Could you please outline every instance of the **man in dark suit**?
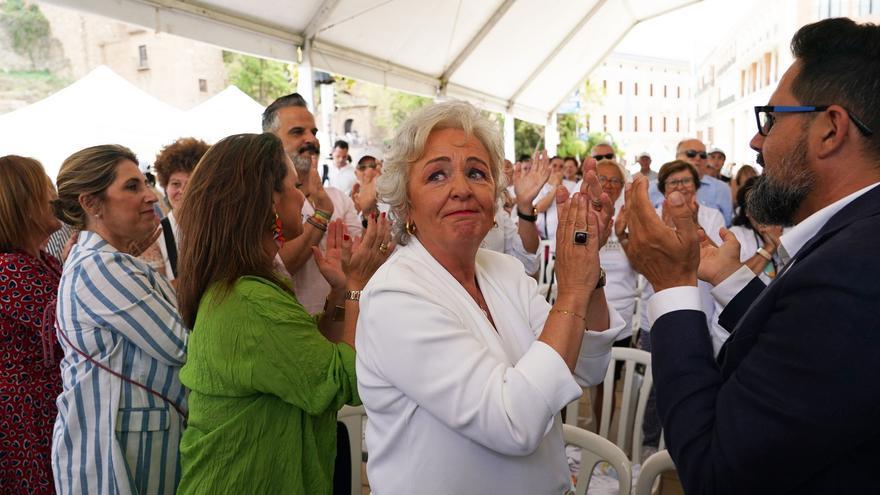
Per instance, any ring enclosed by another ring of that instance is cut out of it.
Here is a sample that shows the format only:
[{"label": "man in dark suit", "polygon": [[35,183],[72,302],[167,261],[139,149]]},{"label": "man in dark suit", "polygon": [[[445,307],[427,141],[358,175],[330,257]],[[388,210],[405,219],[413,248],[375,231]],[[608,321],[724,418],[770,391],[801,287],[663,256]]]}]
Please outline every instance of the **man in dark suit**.
[{"label": "man in dark suit", "polygon": [[[687,494],[820,493],[824,494],[877,493],[880,488],[880,380],[876,377],[880,353],[880,35],[880,26],[858,25],[847,19],[829,19],[801,28],[791,41],[795,62],[783,76],[767,107],[756,107],[759,129],[751,143],[765,169],[749,200],[749,210],[759,223],[795,225],[780,241],[788,264],[768,287],[739,262],[739,247],[731,233],[722,230],[723,246],[710,246],[681,197],[673,192],[664,207],[674,214],[675,229],[663,225],[650,205],[645,179],[637,177],[618,222],[631,263],[651,282],[657,292],[649,304],[657,401],[668,447]],[[716,285],[713,295],[726,306],[719,320],[731,333],[716,362],[696,286],[698,276]]]}]

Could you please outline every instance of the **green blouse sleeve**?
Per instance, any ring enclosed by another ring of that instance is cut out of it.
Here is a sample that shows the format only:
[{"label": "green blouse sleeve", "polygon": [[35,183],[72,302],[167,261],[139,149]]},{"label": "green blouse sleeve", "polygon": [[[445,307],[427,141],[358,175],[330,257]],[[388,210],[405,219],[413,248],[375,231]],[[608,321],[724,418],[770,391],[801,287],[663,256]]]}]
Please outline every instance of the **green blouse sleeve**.
[{"label": "green blouse sleeve", "polygon": [[253,341],[254,358],[251,364],[251,385],[255,390],[274,395],[312,415],[323,413],[329,409],[338,410],[345,404],[360,405],[357,389],[355,366],[355,350],[346,343],[335,344],[326,339],[320,332],[313,317],[290,295],[267,281],[243,281],[246,285],[239,292],[242,296]]}]

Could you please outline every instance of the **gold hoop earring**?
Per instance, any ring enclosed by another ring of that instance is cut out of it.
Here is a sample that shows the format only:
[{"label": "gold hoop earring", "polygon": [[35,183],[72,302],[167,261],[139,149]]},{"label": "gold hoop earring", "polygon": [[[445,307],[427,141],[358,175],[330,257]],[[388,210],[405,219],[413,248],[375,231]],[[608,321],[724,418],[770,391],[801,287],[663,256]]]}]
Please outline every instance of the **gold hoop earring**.
[{"label": "gold hoop earring", "polygon": [[406,231],[410,236],[414,236],[416,232],[416,227],[414,223],[412,223],[408,220],[405,225],[405,229]]}]

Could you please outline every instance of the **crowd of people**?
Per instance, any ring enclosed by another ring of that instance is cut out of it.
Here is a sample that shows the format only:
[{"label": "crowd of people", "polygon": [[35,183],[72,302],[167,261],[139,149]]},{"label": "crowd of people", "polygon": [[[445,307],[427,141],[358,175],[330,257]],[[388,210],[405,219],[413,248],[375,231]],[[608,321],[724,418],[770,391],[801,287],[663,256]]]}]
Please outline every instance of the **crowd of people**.
[{"label": "crowd of people", "polygon": [[[347,440],[335,413],[345,405],[363,404],[367,413],[368,477],[374,493],[567,493],[571,488],[559,411],[605,377],[613,346],[637,346],[653,353],[655,391],[645,415],[645,445],[656,448],[662,429],[687,493],[853,493],[870,488],[880,391],[865,377],[880,347],[876,329],[880,267],[874,255],[880,216],[880,98],[880,27],[833,19],[802,27],[791,43],[796,60],[765,107],[756,107],[758,131],[751,143],[765,172],[744,165],[728,183],[719,179],[725,152],[688,137],[656,172],[648,152],[635,155],[641,170],[630,177],[612,143],[597,143],[583,160],[537,151],[514,162],[504,159],[499,128],[469,103],[450,101],[418,109],[400,126],[384,160],[371,155],[351,157],[345,140],[334,143],[331,163],[323,167],[314,117],[299,93],[278,98],[263,112],[262,134],[231,135],[211,145],[186,136],[163,148],[154,162],[161,195],[138,168],[138,157],[121,144],[85,147],[65,159],[54,185],[37,160],[13,155],[0,157],[0,353],[0,493],[286,493],[348,493]],[[554,259],[555,297],[542,295],[533,276],[540,269],[542,239]]]}]

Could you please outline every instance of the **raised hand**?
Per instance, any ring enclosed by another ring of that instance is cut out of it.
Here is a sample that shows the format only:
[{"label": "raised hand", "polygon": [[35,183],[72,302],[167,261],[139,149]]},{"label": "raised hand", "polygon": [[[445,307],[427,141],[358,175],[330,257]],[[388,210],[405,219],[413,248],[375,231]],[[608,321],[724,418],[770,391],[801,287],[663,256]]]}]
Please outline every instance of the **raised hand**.
[{"label": "raised hand", "polygon": [[614,207],[609,195],[603,192],[595,170],[596,166],[596,161],[592,158],[585,161],[583,179],[580,190],[581,193],[586,195],[589,201],[592,210],[597,213],[600,248],[604,246],[610,236],[614,214]]},{"label": "raised hand", "polygon": [[719,232],[723,242],[721,246],[717,246],[701,229],[698,233],[700,240],[700,261],[698,271],[698,278],[713,285],[717,285],[742,266],[740,259],[740,244],[733,233],[722,227]]},{"label": "raised hand", "polygon": [[513,179],[514,191],[519,211],[526,213],[531,212],[533,202],[550,176],[551,168],[547,152],[544,150],[535,153],[531,167],[527,172],[523,172],[520,164],[515,165]]},{"label": "raised hand", "polygon": [[624,225],[618,227],[620,241],[634,269],[645,276],[657,292],[671,287],[682,286],[696,286],[698,268],[700,261],[700,249],[698,227],[691,209],[686,203],[683,196],[677,192],[671,193],[664,203],[664,210],[669,212],[675,228],[665,225],[654,209],[648,195],[648,179],[639,175],[625,190],[626,212],[623,219]]},{"label": "raised hand", "polygon": [[363,288],[375,272],[393,252],[396,244],[392,241],[391,232],[391,224],[384,214],[380,215],[372,214],[368,221],[368,225],[363,237],[354,240],[351,250],[350,261],[344,265],[346,277],[346,287],[350,290],[359,290]]},{"label": "raised hand", "polygon": [[[597,213],[591,209],[587,195],[577,192],[563,204],[556,203],[559,213],[559,223],[557,228],[555,272],[558,282],[559,297],[562,298],[564,294],[573,295],[582,301],[584,307],[579,309],[586,310],[587,303],[598,282],[600,272],[599,255],[599,222]],[[585,242],[581,242],[584,232],[588,233]]]},{"label": "raised hand", "polygon": [[317,157],[313,157],[311,170],[309,176],[309,199],[315,208],[326,212],[332,214],[334,210],[334,206],[323,186],[321,178],[317,168]]},{"label": "raised hand", "polygon": [[347,227],[340,218],[330,222],[325,237],[325,246],[323,250],[315,246],[311,246],[315,261],[319,270],[331,287],[335,289],[345,288],[346,278],[344,267],[351,255],[352,241],[347,232]]}]

